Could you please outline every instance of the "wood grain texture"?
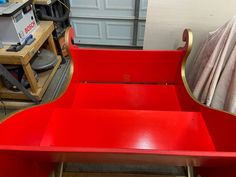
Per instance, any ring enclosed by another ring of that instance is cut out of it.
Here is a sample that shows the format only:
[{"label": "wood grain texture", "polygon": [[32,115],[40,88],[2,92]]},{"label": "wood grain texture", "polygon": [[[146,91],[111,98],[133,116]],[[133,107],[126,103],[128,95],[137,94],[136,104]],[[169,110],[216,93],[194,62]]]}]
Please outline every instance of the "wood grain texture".
[{"label": "wood grain texture", "polygon": [[29,63],[26,65],[22,65],[24,70],[24,72],[29,83],[30,84],[32,93],[36,93],[38,89],[37,82],[37,81],[34,75],[35,75],[33,70],[32,69],[30,64]]},{"label": "wood grain texture", "polygon": [[35,5],[36,4],[43,5],[48,5],[54,2],[56,0],[34,0]]},{"label": "wood grain texture", "polygon": [[48,37],[48,42],[50,50],[56,55],[57,55],[57,51],[54,41],[52,34]]}]

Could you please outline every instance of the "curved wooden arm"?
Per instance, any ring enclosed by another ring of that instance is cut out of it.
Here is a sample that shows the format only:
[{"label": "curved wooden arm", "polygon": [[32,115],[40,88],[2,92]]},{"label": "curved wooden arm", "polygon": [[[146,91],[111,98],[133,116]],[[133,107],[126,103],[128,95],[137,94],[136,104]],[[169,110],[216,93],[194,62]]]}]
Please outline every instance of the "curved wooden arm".
[{"label": "curved wooden arm", "polygon": [[188,94],[191,98],[192,99],[200,105],[205,108],[210,109],[217,112],[216,113],[222,112],[220,113],[225,113],[232,116],[232,115],[235,116],[235,114],[222,110],[220,110],[213,108],[209,107],[202,103],[200,101],[196,99],[191,90],[188,84],[187,78],[186,75],[186,64],[192,49],[193,41],[193,34],[191,29],[185,29],[183,33],[183,35],[182,40],[187,43],[184,44],[186,45],[178,49],[186,51],[185,55],[183,59],[181,70],[181,75],[183,83]]},{"label": "curved wooden arm", "polygon": [[186,51],[186,53],[185,57],[187,58],[191,52],[193,43],[193,34],[191,29],[185,29],[183,33],[183,35],[182,39],[185,43],[186,42],[184,47],[181,48]]},{"label": "curved wooden arm", "polygon": [[74,31],[72,27],[68,27],[65,32],[65,47],[67,51],[71,58],[70,47],[74,46],[73,45],[74,33]]}]

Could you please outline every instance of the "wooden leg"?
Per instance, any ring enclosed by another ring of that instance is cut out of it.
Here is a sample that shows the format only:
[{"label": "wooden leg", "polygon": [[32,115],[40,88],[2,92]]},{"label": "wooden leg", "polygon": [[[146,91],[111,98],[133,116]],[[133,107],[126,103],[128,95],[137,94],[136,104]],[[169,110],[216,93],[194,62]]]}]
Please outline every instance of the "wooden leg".
[{"label": "wooden leg", "polygon": [[34,73],[29,63],[25,65],[23,65],[23,68],[27,79],[31,87],[31,89],[32,93],[36,93],[38,89],[37,84],[36,77],[35,79]]},{"label": "wooden leg", "polygon": [[48,39],[48,43],[51,51],[56,55],[57,55],[57,51],[54,41],[52,34],[51,34]]}]

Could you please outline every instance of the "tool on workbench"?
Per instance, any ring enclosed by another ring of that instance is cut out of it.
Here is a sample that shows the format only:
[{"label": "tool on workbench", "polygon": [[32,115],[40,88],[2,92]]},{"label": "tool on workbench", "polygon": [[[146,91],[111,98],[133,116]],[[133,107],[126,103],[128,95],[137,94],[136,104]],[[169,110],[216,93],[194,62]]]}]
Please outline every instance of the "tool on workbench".
[{"label": "tool on workbench", "polygon": [[28,36],[37,28],[37,24],[34,15],[32,8],[31,1],[26,1],[28,2],[20,3],[16,3],[16,2],[0,4],[0,39],[5,46],[5,44],[10,45],[14,45],[23,44]]},{"label": "tool on workbench", "polygon": [[32,69],[38,72],[43,72],[53,68],[56,64],[58,60],[57,61],[57,56],[52,52],[48,50],[44,49],[42,49],[37,53],[39,54],[35,55],[31,62],[31,65]]},{"label": "tool on workbench", "polygon": [[12,45],[6,50],[9,51],[17,52],[24,48],[25,45],[29,45],[33,43],[35,39],[31,33],[25,40],[22,44]]},{"label": "tool on workbench", "polygon": [[2,4],[6,3],[6,0],[0,0],[0,4]]}]

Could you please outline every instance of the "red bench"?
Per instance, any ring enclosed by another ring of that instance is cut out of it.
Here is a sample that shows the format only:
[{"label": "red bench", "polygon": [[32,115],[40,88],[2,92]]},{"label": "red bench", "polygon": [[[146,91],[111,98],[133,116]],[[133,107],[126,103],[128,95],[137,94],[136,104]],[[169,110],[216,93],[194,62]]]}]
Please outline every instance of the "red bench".
[{"label": "red bench", "polygon": [[[236,144],[234,140],[236,133],[236,116],[231,114],[209,108],[197,102],[191,95],[185,77],[185,63],[191,49],[192,39],[192,33],[186,29],[183,38],[186,43],[185,47],[171,51],[116,50],[90,49],[81,49],[72,44],[73,30],[68,28],[66,37],[71,56],[71,76],[68,87],[64,94],[54,102],[28,109],[18,113],[12,116],[0,124],[0,176],[9,177],[17,176],[46,177],[49,173],[54,162],[87,162],[157,164],[163,164],[201,167],[199,173],[203,176],[216,176],[221,174],[207,175],[209,171],[217,173],[215,168],[205,168],[209,166],[229,166],[236,164]],[[8,170],[14,167],[18,170]]]}]

